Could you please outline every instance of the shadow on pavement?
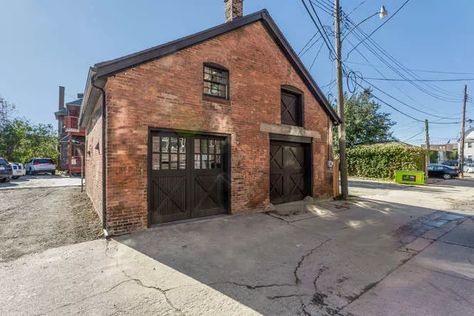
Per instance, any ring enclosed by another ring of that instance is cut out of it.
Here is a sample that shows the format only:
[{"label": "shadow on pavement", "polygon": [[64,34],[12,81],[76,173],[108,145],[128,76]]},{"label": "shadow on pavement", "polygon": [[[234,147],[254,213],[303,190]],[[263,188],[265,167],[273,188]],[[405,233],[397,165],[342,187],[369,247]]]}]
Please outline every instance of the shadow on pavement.
[{"label": "shadow on pavement", "polygon": [[[305,211],[289,212],[287,216],[276,213],[262,213],[246,215],[233,215],[156,227],[140,232],[115,238],[120,242],[223,293],[258,312],[265,314],[299,314],[336,313],[356,299],[394,269],[408,260],[413,254],[400,250],[404,244],[411,242],[422,234],[434,228],[425,222],[417,223],[415,219],[427,216],[440,210],[366,199],[358,199],[353,201],[338,202],[334,201],[305,204]],[[407,229],[412,222],[418,229]],[[359,185],[369,185],[363,182]]]}]

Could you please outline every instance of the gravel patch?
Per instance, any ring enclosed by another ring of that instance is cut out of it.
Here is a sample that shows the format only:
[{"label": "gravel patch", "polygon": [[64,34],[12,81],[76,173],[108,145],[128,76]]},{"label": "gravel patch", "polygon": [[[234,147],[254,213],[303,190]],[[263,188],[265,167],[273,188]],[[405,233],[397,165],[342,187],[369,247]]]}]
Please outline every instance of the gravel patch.
[{"label": "gravel patch", "polygon": [[37,188],[18,190],[0,190],[0,262],[10,261],[31,253],[41,252],[47,249],[96,239],[100,238],[102,233],[100,222],[86,194],[80,192],[79,188],[73,187]]}]

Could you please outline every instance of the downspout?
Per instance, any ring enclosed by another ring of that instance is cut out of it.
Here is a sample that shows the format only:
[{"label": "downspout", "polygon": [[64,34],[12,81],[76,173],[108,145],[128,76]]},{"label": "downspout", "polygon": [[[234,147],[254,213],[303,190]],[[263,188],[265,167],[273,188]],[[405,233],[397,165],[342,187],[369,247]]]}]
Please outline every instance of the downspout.
[{"label": "downspout", "polygon": [[91,83],[93,87],[101,91],[102,99],[102,159],[102,226],[105,238],[108,239],[109,235],[107,230],[106,219],[106,159],[106,125],[107,121],[106,102],[106,93],[104,89],[96,85],[95,84],[96,77],[94,75],[91,79]]}]

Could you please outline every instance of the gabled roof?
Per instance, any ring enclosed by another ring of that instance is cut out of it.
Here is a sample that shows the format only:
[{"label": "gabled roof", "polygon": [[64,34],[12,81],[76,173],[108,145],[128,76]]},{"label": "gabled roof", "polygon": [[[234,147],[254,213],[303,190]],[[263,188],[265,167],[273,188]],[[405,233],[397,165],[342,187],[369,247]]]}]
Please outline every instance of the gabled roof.
[{"label": "gabled roof", "polygon": [[271,36],[305,83],[310,91],[319,102],[334,124],[338,124],[342,122],[312,77],[273,20],[266,9],[257,12],[191,35],[151,48],[115,59],[99,63],[93,66],[90,71],[85,93],[85,100],[81,115],[81,123],[86,112],[88,104],[87,99],[90,93],[91,85],[89,80],[103,79],[116,73],[165,56],[186,48],[200,43],[250,24],[261,21]]},{"label": "gabled roof", "polygon": [[66,105],[77,105],[75,106],[79,105],[79,107],[82,103],[82,100],[84,99],[81,98],[70,102],[67,102]]}]

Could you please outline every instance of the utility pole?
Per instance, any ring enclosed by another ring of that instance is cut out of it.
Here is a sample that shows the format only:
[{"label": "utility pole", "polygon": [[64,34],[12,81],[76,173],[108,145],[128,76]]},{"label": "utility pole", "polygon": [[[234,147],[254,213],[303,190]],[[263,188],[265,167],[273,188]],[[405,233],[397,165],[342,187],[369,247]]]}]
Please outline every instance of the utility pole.
[{"label": "utility pole", "polygon": [[425,119],[425,134],[426,148],[425,167],[425,178],[428,178],[428,166],[430,163],[430,148],[429,129],[429,124],[428,119]]},{"label": "utility pole", "polygon": [[339,0],[335,0],[334,4],[335,22],[335,39],[336,61],[336,76],[338,93],[337,94],[337,112],[342,121],[338,126],[338,139],[339,149],[340,167],[341,189],[341,194],[343,199],[348,199],[348,174],[346,152],[346,134],[344,114],[344,101],[343,84],[341,52],[342,49],[341,44],[340,15],[340,5]]},{"label": "utility pole", "polygon": [[460,149],[459,160],[459,165],[461,178],[465,177],[464,176],[464,170],[463,172],[464,164],[464,156],[465,136],[465,123],[466,119],[465,117],[467,98],[467,85],[465,85],[464,92],[464,97],[462,110],[461,131]]}]

